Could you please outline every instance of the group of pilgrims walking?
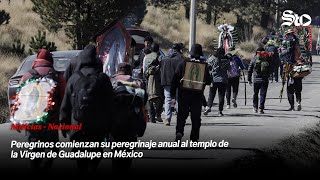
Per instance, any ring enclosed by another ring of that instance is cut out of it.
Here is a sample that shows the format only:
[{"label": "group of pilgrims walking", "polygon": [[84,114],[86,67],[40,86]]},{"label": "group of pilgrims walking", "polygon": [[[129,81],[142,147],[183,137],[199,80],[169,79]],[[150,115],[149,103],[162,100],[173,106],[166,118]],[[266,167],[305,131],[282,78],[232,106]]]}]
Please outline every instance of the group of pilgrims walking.
[{"label": "group of pilgrims walking", "polygon": [[[71,61],[63,75],[54,75],[53,60],[51,53],[44,49],[40,50],[32,66],[32,71],[27,72],[21,79],[21,85],[34,82],[27,79],[50,77],[55,81],[57,90],[51,95],[55,102],[50,109],[49,114],[45,123],[65,124],[69,125],[82,124],[83,129],[75,131],[61,130],[64,137],[69,136],[70,140],[80,142],[86,141],[93,142],[111,141],[120,142],[136,142],[137,138],[143,136],[147,126],[147,122],[154,123],[163,123],[166,127],[176,122],[175,141],[180,142],[184,135],[184,128],[189,114],[192,124],[190,136],[190,141],[200,141],[201,115],[207,116],[212,111],[214,99],[218,94],[218,116],[224,116],[223,109],[238,108],[238,95],[241,78],[245,83],[245,105],[247,96],[246,91],[247,83],[253,86],[253,112],[264,114],[265,105],[269,82],[282,82],[281,99],[284,87],[286,85],[289,111],[302,110],[302,81],[304,76],[308,75],[306,63],[313,62],[308,59],[301,58],[298,51],[299,41],[293,30],[289,29],[282,37],[274,32],[264,39],[262,46],[258,47],[251,61],[246,63],[239,54],[233,51],[229,52],[222,46],[212,50],[210,55],[206,57],[200,44],[193,44],[187,56],[184,52],[185,48],[182,43],[174,43],[166,55],[161,55],[159,45],[149,36],[144,39],[145,47],[140,53],[139,58],[133,63],[120,63],[117,68],[117,73],[111,77],[102,72],[102,63],[97,57],[95,45],[89,44]],[[40,130],[42,131],[29,131],[29,142],[43,141],[48,142],[55,142],[59,141],[58,131]],[[96,171],[101,159],[77,159],[77,164],[80,172]],[[112,166],[115,171],[125,171],[129,169],[133,158],[112,158]],[[31,161],[34,169],[51,167],[53,159],[43,162],[39,159]],[[204,94],[205,86],[209,86],[208,100]],[[88,151],[103,152],[102,148],[88,149]],[[134,76],[133,69],[141,69],[140,74]],[[74,149],[71,151],[83,151],[83,149]],[[44,149],[34,149],[39,152]],[[176,113],[176,121],[173,119]]]}]

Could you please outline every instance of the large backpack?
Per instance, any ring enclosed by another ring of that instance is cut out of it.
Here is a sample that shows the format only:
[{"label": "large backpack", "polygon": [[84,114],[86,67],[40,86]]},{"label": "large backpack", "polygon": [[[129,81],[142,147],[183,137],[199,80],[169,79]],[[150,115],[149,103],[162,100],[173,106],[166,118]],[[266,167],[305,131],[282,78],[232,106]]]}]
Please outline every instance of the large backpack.
[{"label": "large backpack", "polygon": [[255,63],[254,68],[257,74],[263,76],[268,76],[270,74],[270,70],[272,61],[272,53],[268,53],[263,51],[258,53],[257,58]]},{"label": "large backpack", "polygon": [[124,81],[113,80],[112,85],[113,83],[114,96],[113,107],[114,111],[113,114],[113,119],[114,119],[112,128],[111,132],[114,137],[143,137],[146,127],[146,122],[147,122],[144,105],[145,103],[145,90],[134,86],[134,83],[130,82]]},{"label": "large backpack", "polygon": [[59,94],[57,88],[59,88],[57,83],[58,73],[52,68],[47,75],[40,75],[37,70],[33,69],[28,71],[33,77],[22,83],[20,87],[17,91],[14,104],[11,109],[10,115],[10,119],[12,123],[27,124],[47,124],[52,114],[57,111],[58,105],[56,101]]},{"label": "large backpack", "polygon": [[[102,108],[98,106],[102,104],[108,102],[101,102],[103,98],[101,98],[102,94],[102,86],[103,88],[101,77],[104,73],[94,74],[89,74],[85,76],[81,71],[78,71],[74,74],[77,74],[79,78],[74,85],[73,89],[72,98],[72,105],[73,109],[72,110],[73,118],[79,123],[83,123],[83,128],[88,129],[97,129],[97,128],[101,129],[105,128],[106,124],[106,120],[100,119],[99,115],[102,113],[97,111]],[[106,116],[110,116],[107,113]]]},{"label": "large backpack", "polygon": [[228,77],[230,78],[239,77],[240,75],[240,71],[239,66],[235,59],[235,57],[232,57],[230,61],[230,69],[228,71]]}]

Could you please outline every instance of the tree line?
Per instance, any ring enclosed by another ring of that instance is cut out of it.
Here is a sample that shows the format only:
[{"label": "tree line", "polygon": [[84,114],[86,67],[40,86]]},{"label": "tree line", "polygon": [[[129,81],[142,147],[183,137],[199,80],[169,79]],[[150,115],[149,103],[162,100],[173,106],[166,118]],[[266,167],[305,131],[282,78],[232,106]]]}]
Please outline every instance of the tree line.
[{"label": "tree line", "polygon": [[[42,20],[42,24],[51,32],[56,32],[60,30],[64,31],[68,37],[72,40],[74,49],[82,49],[89,41],[92,36],[110,22],[119,17],[124,17],[130,13],[134,13],[139,17],[138,21],[140,24],[146,12],[146,4],[167,9],[176,9],[182,7],[185,9],[185,18],[189,19],[190,0],[103,0],[99,1],[93,0],[52,0],[48,1],[38,0],[30,0],[33,4],[33,11],[39,14]],[[307,13],[312,17],[317,15],[317,8],[320,0],[232,0],[197,0],[198,16],[203,18],[207,24],[212,24],[217,25],[217,20],[222,17],[223,13],[232,13],[235,15],[237,22],[235,25],[239,35],[239,39],[243,41],[251,39],[253,26],[257,25],[263,28],[275,28],[278,24],[281,14],[284,10],[289,9],[299,14]],[[0,24],[9,23],[10,15],[3,10],[0,10]],[[275,17],[276,12],[278,12],[278,18]]]}]

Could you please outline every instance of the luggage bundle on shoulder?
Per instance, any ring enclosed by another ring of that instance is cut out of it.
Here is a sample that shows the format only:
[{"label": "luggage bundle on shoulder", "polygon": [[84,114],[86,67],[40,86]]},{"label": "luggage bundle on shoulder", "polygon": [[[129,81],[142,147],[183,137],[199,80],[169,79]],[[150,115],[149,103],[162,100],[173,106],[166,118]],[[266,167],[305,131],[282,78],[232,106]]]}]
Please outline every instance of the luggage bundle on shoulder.
[{"label": "luggage bundle on shoulder", "polygon": [[125,136],[136,137],[134,136],[142,137],[145,131],[146,127],[146,122],[148,121],[144,106],[145,102],[145,90],[139,87],[133,82],[115,80],[112,82],[114,94],[114,101],[113,108],[115,112],[113,113],[114,119],[112,130],[112,134],[115,136]]},{"label": "luggage bundle on shoulder", "polygon": [[293,68],[290,74],[291,77],[296,78],[302,78],[307,76],[311,73],[312,69],[310,66],[311,65],[303,64],[299,64],[294,66],[293,67]]}]

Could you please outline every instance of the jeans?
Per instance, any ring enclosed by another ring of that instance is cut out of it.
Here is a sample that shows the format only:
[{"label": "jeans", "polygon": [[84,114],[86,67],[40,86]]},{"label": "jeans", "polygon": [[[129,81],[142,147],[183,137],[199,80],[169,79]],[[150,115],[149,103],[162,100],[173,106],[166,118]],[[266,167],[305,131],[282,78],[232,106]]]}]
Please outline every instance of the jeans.
[{"label": "jeans", "polygon": [[269,83],[268,81],[262,81],[264,82],[260,82],[254,83],[254,88],[253,103],[253,107],[256,109],[258,109],[259,98],[258,97],[260,91],[260,102],[259,109],[264,110],[265,108],[265,103],[267,92],[268,87]]},{"label": "jeans", "polygon": [[235,78],[230,78],[228,79],[228,83],[227,87],[226,92],[227,105],[230,105],[231,93],[231,87],[232,89],[232,97],[233,99],[237,99],[238,92],[240,80],[240,77],[233,77]]},{"label": "jeans", "polygon": [[216,93],[217,89],[218,90],[219,96],[219,111],[223,111],[224,102],[226,90],[227,84],[219,82],[220,83],[212,83],[212,87],[210,87],[208,102],[208,105],[210,109],[213,105],[213,103]]},{"label": "jeans", "polygon": [[287,95],[289,103],[292,108],[294,107],[294,94],[296,95],[296,99],[297,103],[301,103],[301,99],[302,85],[302,78],[293,78],[293,84],[289,84],[289,82],[288,80],[287,87]]},{"label": "jeans", "polygon": [[170,123],[171,121],[172,116],[171,103],[171,96],[170,89],[171,91],[171,86],[164,86],[164,91],[165,101],[164,103],[165,109],[166,121],[167,119]]}]

